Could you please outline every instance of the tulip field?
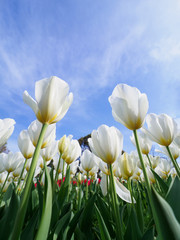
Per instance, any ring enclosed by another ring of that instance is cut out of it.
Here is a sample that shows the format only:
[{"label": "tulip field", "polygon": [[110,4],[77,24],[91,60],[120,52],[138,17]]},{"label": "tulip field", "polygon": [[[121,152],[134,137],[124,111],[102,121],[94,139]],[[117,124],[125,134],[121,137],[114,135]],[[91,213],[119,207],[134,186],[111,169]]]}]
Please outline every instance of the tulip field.
[{"label": "tulip field", "polygon": [[[20,131],[17,144],[20,152],[0,153],[0,239],[21,240],[97,240],[180,240],[180,167],[178,160],[180,153],[180,133],[176,121],[166,114],[157,115],[153,113],[148,114],[149,103],[146,94],[140,92],[137,88],[122,84],[117,85],[108,99],[112,109],[113,118],[132,132],[131,141],[136,146],[136,150],[129,153],[123,151],[123,135],[116,127],[103,124],[93,131],[88,139],[88,144],[82,147],[72,135],[66,136],[56,139],[56,123],[64,117],[73,101],[73,94],[69,92],[69,84],[57,77],[53,76],[36,82],[35,87],[35,100],[25,91],[23,95],[23,100],[34,112],[36,120],[29,124],[28,129]],[[0,119],[0,148],[4,145],[13,133],[15,122],[12,118]],[[159,149],[154,151],[161,153],[151,155],[152,143],[159,144]]]}]

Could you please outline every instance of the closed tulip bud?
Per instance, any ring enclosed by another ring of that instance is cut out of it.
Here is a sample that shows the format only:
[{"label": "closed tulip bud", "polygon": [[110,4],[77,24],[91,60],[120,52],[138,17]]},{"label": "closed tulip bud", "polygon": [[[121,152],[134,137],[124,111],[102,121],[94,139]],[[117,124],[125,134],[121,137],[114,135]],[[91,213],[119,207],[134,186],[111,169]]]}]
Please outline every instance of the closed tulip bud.
[{"label": "closed tulip bud", "polygon": [[91,152],[87,149],[83,152],[83,153],[81,157],[81,165],[83,169],[87,172],[89,172],[96,164],[95,162],[97,161],[94,159],[98,158]]},{"label": "closed tulip bud", "polygon": [[28,159],[32,157],[34,152],[35,148],[33,145],[29,136],[29,134],[27,130],[24,130],[20,132],[18,139],[18,146],[21,152],[24,157],[24,158]]},{"label": "closed tulip bud", "polygon": [[93,130],[91,137],[88,141],[91,149],[94,154],[108,164],[111,164],[115,162],[115,161],[121,153],[122,152],[123,142],[123,136],[119,130],[114,127],[109,127],[106,125],[101,125],[97,130]]},{"label": "closed tulip bud", "polygon": [[42,123],[46,123],[50,124],[55,123],[61,120],[64,116],[72,103],[73,99],[73,94],[69,92],[69,85],[64,81],[57,77],[53,76],[54,77],[46,78],[36,82],[35,87],[35,100],[29,95],[27,91],[24,92],[23,97],[24,102],[30,106],[34,112],[38,120]]},{"label": "closed tulip bud", "polygon": [[[28,128],[28,132],[31,140],[34,146],[36,147],[39,137],[41,131],[42,125],[39,121],[36,120],[32,122]],[[55,139],[56,137],[56,124],[51,124],[53,125],[49,125],[46,131],[41,148],[44,148],[51,144]]]},{"label": "closed tulip bud", "polygon": [[154,114],[148,114],[146,118],[146,122],[148,127],[148,130],[144,128],[143,131],[148,135],[151,140],[163,146],[169,146],[172,142],[174,139],[177,132],[177,123],[171,117],[166,114],[162,114],[158,115]]},{"label": "closed tulip bud", "polygon": [[112,114],[113,116],[116,121],[121,123],[126,127],[131,130],[135,130],[140,128],[143,126],[145,117],[147,113],[149,105],[148,100],[146,94],[140,92],[137,88],[129,86],[125,84],[118,84],[114,89],[112,94],[109,98],[109,101],[112,108]]},{"label": "closed tulip bud", "polygon": [[68,164],[70,164],[80,157],[81,153],[81,148],[78,141],[76,140],[71,139],[68,146],[67,144],[66,147],[63,152],[62,155],[62,159]]},{"label": "closed tulip bud", "polygon": [[14,130],[14,126],[15,122],[13,119],[5,118],[7,119],[0,119],[0,147],[4,145],[7,141],[8,139],[12,134]]},{"label": "closed tulip bud", "polygon": [[71,135],[68,136],[64,135],[59,141],[58,146],[60,154],[61,154],[66,151],[70,143],[73,136]]},{"label": "closed tulip bud", "polygon": [[125,152],[119,159],[120,168],[122,176],[125,180],[127,180],[131,177],[132,177],[136,169],[137,165],[136,160],[129,155]]}]

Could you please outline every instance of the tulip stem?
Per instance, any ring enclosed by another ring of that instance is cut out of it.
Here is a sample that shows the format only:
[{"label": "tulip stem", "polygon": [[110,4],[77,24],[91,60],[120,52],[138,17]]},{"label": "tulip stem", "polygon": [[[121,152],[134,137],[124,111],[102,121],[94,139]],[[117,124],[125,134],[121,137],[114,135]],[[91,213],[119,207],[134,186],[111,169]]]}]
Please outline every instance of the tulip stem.
[{"label": "tulip stem", "polygon": [[[2,187],[0,191],[0,197],[1,197],[3,190],[8,179],[10,172],[8,172],[8,173]],[[1,202],[0,201],[0,203],[1,203]]]},{"label": "tulip stem", "polygon": [[129,177],[128,182],[128,188],[130,192],[131,199],[133,208],[134,208],[133,194],[132,189],[131,183],[131,179]]},{"label": "tulip stem", "polygon": [[64,172],[65,162],[63,159],[63,163],[62,176],[62,182],[64,177]]},{"label": "tulip stem", "polygon": [[150,168],[153,169],[152,166],[152,164],[150,158],[148,154],[146,154],[147,158],[149,162]]},{"label": "tulip stem", "polygon": [[88,180],[89,176],[89,172],[88,170],[87,175],[86,188],[86,202],[88,199]]},{"label": "tulip stem", "polygon": [[110,180],[111,192],[110,190],[113,206],[113,212],[116,224],[116,239],[119,240],[123,240],[122,227],[120,215],[119,209],[119,205],[117,197],[116,190],[115,186],[113,173],[112,166],[111,164],[107,165],[109,166],[110,174]]},{"label": "tulip stem", "polygon": [[178,176],[180,179],[180,168],[178,164],[175,159],[174,159],[170,150],[169,146],[166,146],[166,148],[170,157],[172,162],[173,162],[174,167],[176,170]]},{"label": "tulip stem", "polygon": [[58,173],[61,159],[61,154],[60,154],[58,163],[55,176],[54,184],[53,189],[53,194],[55,192],[57,185],[58,176],[59,172]]},{"label": "tulip stem", "polygon": [[20,184],[24,171],[27,161],[27,159],[25,159],[25,160],[22,171],[21,172],[20,176],[18,180],[18,183],[16,189],[16,194],[18,192],[18,188]]},{"label": "tulip stem", "polygon": [[142,169],[143,171],[144,177],[146,184],[147,189],[149,198],[151,197],[151,191],[149,179],[147,175],[147,172],[146,171],[144,162],[140,148],[138,140],[137,131],[138,130],[133,130],[135,140],[136,144],[136,146],[138,153],[141,164]]},{"label": "tulip stem", "polygon": [[46,130],[47,130],[48,124],[46,123],[44,124],[43,125],[41,131],[33,157],[27,180],[22,196],[19,209],[16,217],[15,224],[13,229],[12,236],[11,240],[15,240],[19,239],[23,225],[26,212],[30,195],[31,192],[32,182],[34,174],[38,159],[41,148]]}]

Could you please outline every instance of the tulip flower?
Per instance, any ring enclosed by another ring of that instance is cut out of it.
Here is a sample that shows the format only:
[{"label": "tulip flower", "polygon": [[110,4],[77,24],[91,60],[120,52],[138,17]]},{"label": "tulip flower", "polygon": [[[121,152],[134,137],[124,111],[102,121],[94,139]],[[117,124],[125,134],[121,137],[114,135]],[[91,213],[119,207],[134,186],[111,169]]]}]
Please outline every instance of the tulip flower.
[{"label": "tulip flower", "polygon": [[14,130],[14,126],[15,122],[13,119],[7,118],[5,119],[0,119],[0,147],[4,145],[7,141],[9,137],[10,137]]},{"label": "tulip flower", "polygon": [[36,82],[35,87],[35,96],[36,100],[35,100],[29,95],[27,91],[24,92],[23,97],[24,102],[30,106],[34,112],[38,120],[42,123],[46,123],[50,124],[55,123],[61,120],[64,116],[72,103],[73,99],[73,94],[69,92],[69,85],[64,81],[57,77],[53,76],[52,77],[43,79],[39,81]]},{"label": "tulip flower", "polygon": [[88,139],[89,145],[93,153],[98,157],[108,164],[108,169],[110,173],[110,185],[111,189],[110,193],[113,200],[113,204],[112,205],[114,214],[114,218],[116,222],[117,226],[117,239],[122,239],[122,226],[120,217],[118,211],[118,205],[119,205],[117,197],[113,172],[112,168],[112,164],[114,163],[121,153],[122,152],[123,142],[123,136],[119,130],[114,127],[109,127],[106,125],[101,125],[97,130],[93,130],[91,134],[91,138]]},{"label": "tulip flower", "polygon": [[[152,142],[149,138],[148,135],[143,132],[139,132],[138,134],[138,138],[140,147],[142,153],[146,155],[149,154],[150,151],[152,146]],[[134,140],[134,136],[133,134],[130,138],[132,143],[136,146],[135,139]]]},{"label": "tulip flower", "polygon": [[68,165],[70,164],[80,157],[81,153],[81,148],[78,141],[73,139],[72,138],[68,145],[67,144],[65,149],[64,147],[64,150],[62,154],[62,158]]},{"label": "tulip flower", "polygon": [[91,138],[88,139],[89,144],[91,149],[94,154],[108,164],[112,164],[118,157],[121,154],[123,145],[123,136],[119,130],[114,127],[109,127],[106,125],[101,125],[97,130],[93,130],[92,135],[91,133]]},{"label": "tulip flower", "polygon": [[58,151],[58,143],[57,141],[53,141],[50,145],[43,149],[42,148],[40,153],[43,159],[47,162],[51,160],[56,155]]},{"label": "tulip flower", "polygon": [[120,168],[122,176],[125,180],[127,180],[131,177],[132,177],[136,169],[137,165],[136,159],[135,159],[130,155],[126,152],[122,154],[118,160],[119,160]]},{"label": "tulip flower", "polygon": [[21,152],[25,159],[27,159],[32,158],[35,148],[32,143],[28,132],[27,130],[24,130],[20,132],[18,139],[18,146]]},{"label": "tulip flower", "polygon": [[175,137],[177,130],[177,124],[174,119],[167,115],[168,114],[162,114],[158,115],[151,113],[153,114],[148,114],[146,118],[146,122],[148,127],[148,129],[143,128],[143,132],[147,134],[151,140],[163,146],[168,146],[171,144]]},{"label": "tulip flower", "polygon": [[111,96],[109,97],[109,101],[112,108],[112,114],[115,120],[121,123],[126,127],[131,130],[133,130],[141,128],[144,123],[144,120],[148,110],[149,105],[148,100],[146,94],[141,94],[141,93],[137,88],[129,86],[125,84],[118,84],[114,89]]},{"label": "tulip flower", "polygon": [[[36,120],[32,122],[28,128],[28,133],[32,142],[32,143],[36,148],[42,127],[42,124],[37,120]],[[55,139],[56,135],[56,124],[52,124],[47,127],[47,130],[43,139],[43,142],[41,148],[44,148],[51,144]]]},{"label": "tulip flower", "polygon": [[81,167],[82,167],[84,171],[89,172],[96,164],[96,157],[97,159],[96,155],[95,155],[87,149],[83,152],[83,153],[80,160],[81,160]]},{"label": "tulip flower", "polygon": [[174,119],[169,116],[166,114],[162,114],[158,115],[154,114],[150,114],[146,116],[146,121],[148,128],[148,130],[144,128],[143,131],[148,135],[151,140],[156,142],[161,145],[166,147],[167,150],[175,168],[179,177],[180,177],[180,169],[177,163],[174,159],[169,148],[169,146],[173,141],[175,137],[178,130],[177,128],[177,124]]},{"label": "tulip flower", "polygon": [[[179,157],[180,153],[180,149],[179,148],[174,142],[174,140],[169,146],[170,151],[172,155],[175,160]],[[155,151],[161,153],[165,154],[166,156],[170,157],[169,153],[166,148],[167,147],[161,146],[161,150],[156,149]]]}]

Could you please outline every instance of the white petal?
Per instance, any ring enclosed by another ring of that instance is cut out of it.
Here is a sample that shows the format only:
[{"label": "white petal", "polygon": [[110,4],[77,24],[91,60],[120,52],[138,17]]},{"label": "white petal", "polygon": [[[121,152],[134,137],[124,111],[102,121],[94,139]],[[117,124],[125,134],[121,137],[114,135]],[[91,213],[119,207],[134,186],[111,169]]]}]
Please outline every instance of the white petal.
[{"label": "white petal", "polygon": [[30,106],[36,115],[38,113],[38,109],[37,102],[29,95],[27,91],[24,91],[23,96],[23,100],[26,104]]}]

